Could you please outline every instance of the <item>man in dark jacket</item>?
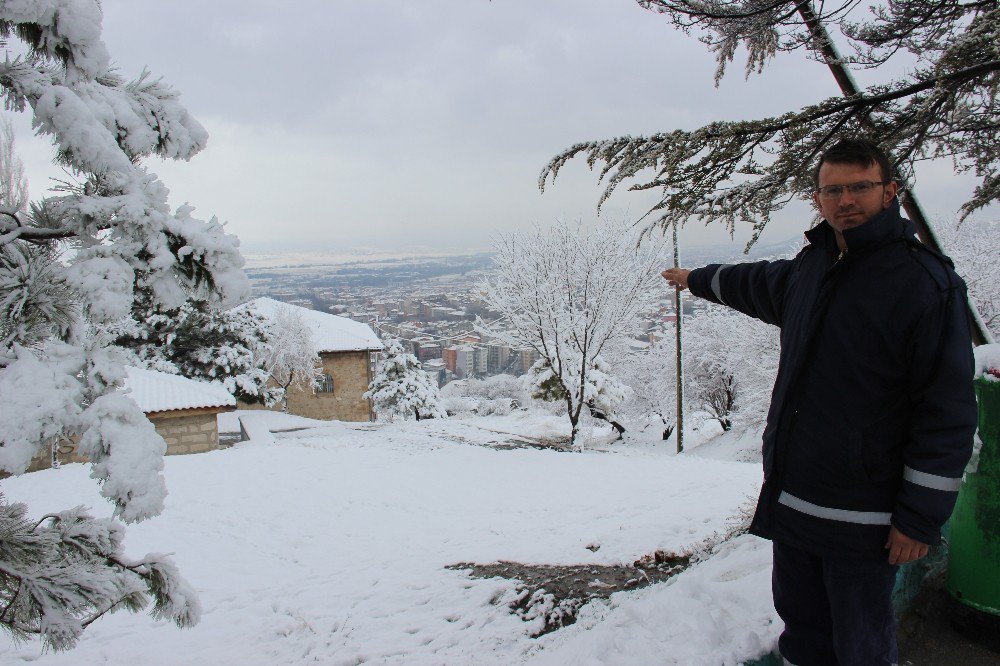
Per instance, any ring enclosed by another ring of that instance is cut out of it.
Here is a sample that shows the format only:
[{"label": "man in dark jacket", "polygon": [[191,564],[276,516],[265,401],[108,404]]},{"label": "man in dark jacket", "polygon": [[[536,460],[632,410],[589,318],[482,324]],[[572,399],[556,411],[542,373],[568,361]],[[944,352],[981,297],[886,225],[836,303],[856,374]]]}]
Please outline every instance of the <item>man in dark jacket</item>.
[{"label": "man in dark jacket", "polygon": [[952,510],[971,450],[976,423],[972,354],[964,285],[949,260],[917,242],[912,223],[901,217],[892,167],[884,153],[869,141],[851,139],[839,141],[821,157],[815,171],[815,202],[824,220],[806,233],[807,245],[794,259],[663,271],[670,284],[691,290],[694,295],[728,306],[781,328],[780,361],[763,439],[764,481],[750,532],[774,541],[773,589],[775,606],[786,625],[778,643],[785,662],[802,666],[817,664],[893,664],[896,660],[895,623],[890,602],[897,566],[924,557]]}]

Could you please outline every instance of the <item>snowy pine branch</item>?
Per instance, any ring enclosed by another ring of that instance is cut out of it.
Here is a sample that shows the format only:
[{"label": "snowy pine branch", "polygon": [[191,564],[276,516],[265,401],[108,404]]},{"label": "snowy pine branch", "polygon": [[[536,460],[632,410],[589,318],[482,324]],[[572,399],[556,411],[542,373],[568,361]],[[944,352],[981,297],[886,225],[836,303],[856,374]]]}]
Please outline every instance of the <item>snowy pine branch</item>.
[{"label": "snowy pine branch", "polygon": [[996,1],[971,3],[906,0],[876,6],[873,15],[847,21],[859,7],[854,1],[816,8],[809,2],[757,0],[639,0],[687,31],[696,31],[715,49],[719,65],[718,79],[740,45],[748,51],[747,71],[760,71],[776,52],[807,48],[820,60],[828,63],[831,52],[819,27],[839,26],[855,54],[836,63],[843,66],[876,66],[902,50],[917,56],[917,64],[904,78],[867,88],[862,94],[828,99],[772,118],[712,123],[691,131],[676,130],[641,138],[628,137],[579,143],[552,158],[539,175],[541,190],[569,160],[582,156],[606,184],[598,208],[626,181],[630,190],[659,190],[662,194],[647,228],[666,227],[692,219],[722,223],[733,234],[737,223],[749,223],[755,232],[749,244],[754,243],[774,212],[794,197],[809,198],[814,187],[808,169],[823,149],[845,134],[866,134],[876,138],[900,165],[900,178],[912,182],[914,164],[927,159],[950,158],[958,171],[974,172],[981,182],[961,209],[963,217],[1000,200],[1000,141],[998,137],[1000,110],[1000,7]]},{"label": "snowy pine branch", "polygon": [[28,521],[26,505],[8,502],[0,496],[0,623],[15,640],[23,640],[32,635],[40,635],[45,645],[55,650],[68,650],[76,644],[84,628],[104,614],[123,609],[136,612],[146,607],[151,596],[154,601],[152,616],[172,620],[179,626],[193,626],[199,621],[201,610],[197,597],[169,559],[159,555],[149,555],[137,562],[130,562],[121,551],[125,528],[112,519],[94,519],[81,507],[48,516],[37,522]]}]

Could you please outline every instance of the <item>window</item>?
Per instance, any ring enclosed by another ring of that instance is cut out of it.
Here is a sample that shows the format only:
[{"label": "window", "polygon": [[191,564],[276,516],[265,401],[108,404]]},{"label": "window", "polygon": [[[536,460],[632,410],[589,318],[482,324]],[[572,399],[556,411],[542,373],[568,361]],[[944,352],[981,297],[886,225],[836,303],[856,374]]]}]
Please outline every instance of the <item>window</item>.
[{"label": "window", "polygon": [[319,378],[317,392],[320,393],[334,394],[334,382],[332,376],[324,372]]}]

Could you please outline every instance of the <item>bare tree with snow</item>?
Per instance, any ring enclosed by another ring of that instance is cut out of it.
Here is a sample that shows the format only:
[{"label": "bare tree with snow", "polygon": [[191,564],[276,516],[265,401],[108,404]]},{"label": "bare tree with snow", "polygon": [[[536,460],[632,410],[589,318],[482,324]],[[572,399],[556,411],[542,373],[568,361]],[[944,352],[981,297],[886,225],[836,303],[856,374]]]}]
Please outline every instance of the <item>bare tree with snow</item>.
[{"label": "bare tree with snow", "polygon": [[420,363],[414,355],[406,352],[399,340],[394,340],[388,347],[385,358],[382,362],[363,397],[372,400],[375,411],[379,419],[392,420],[443,418],[447,416],[443,406],[440,391],[436,382],[423,371]]},{"label": "bare tree with snow", "polygon": [[13,123],[7,118],[2,118],[0,122],[0,205],[5,211],[18,212],[23,210],[28,201],[28,182],[24,172],[24,164],[16,152]]},{"label": "bare tree with snow", "polygon": [[[7,110],[30,113],[38,135],[52,139],[55,161],[66,167],[71,179],[46,198],[21,207],[5,175],[7,198],[0,209],[0,399],[0,471],[19,475],[56,440],[75,439],[105,497],[115,505],[114,516],[130,523],[159,515],[167,491],[161,472],[166,445],[137,405],[120,390],[125,377],[122,354],[106,333],[107,326],[130,315],[137,286],[147,289],[160,310],[170,310],[196,297],[221,308],[242,301],[249,291],[237,242],[217,220],[197,220],[190,205],[169,210],[166,187],[142,165],[147,156],[188,160],[205,146],[208,134],[178,101],[178,92],[144,70],[130,82],[116,72],[101,36],[102,11],[98,0],[28,0],[0,3],[0,36],[10,48],[0,66],[0,81]],[[70,648],[93,618],[118,609],[138,610],[153,596],[153,613],[189,627],[199,619],[198,601],[167,559],[155,556],[129,562],[119,552],[122,525],[94,520],[81,512],[64,513],[35,524],[26,520],[23,506],[0,502],[0,533],[22,535],[0,544],[0,623],[17,637],[37,633],[49,648]]]},{"label": "bare tree with snow", "polygon": [[669,335],[640,351],[632,351],[614,363],[621,368],[623,383],[631,389],[628,399],[621,408],[624,417],[642,430],[654,425],[658,428],[662,440],[667,440],[676,431],[677,401],[675,374],[675,336]]},{"label": "bare tree with snow", "polygon": [[288,413],[288,393],[291,388],[306,390],[316,390],[321,372],[320,358],[317,352],[311,329],[299,310],[291,306],[279,307],[275,314],[269,317],[266,326],[268,333],[267,343],[261,350],[264,366],[273,381],[282,390],[282,411]]},{"label": "bare tree with snow", "polygon": [[503,236],[498,240],[496,257],[497,275],[487,282],[484,289],[489,307],[502,315],[500,320],[490,325],[480,324],[484,331],[517,347],[526,346],[535,349],[562,390],[571,427],[571,444],[578,445],[580,413],[588,404],[591,372],[598,359],[637,330],[637,314],[644,310],[663,287],[657,280],[663,260],[663,243],[649,237],[639,246],[637,234],[624,222],[606,222],[589,231],[581,226],[558,222],[549,229],[536,228],[530,233]]},{"label": "bare tree with snow", "polygon": [[760,426],[765,419],[777,370],[779,351],[779,332],[777,328],[741,314],[724,306],[710,305],[705,311],[689,319],[686,328],[685,375],[688,391],[687,405],[689,409],[705,411],[718,421],[724,430],[729,430],[737,422],[749,427]]},{"label": "bare tree with snow", "polygon": [[956,270],[967,284],[970,298],[985,326],[995,340],[1000,340],[1000,221],[981,219],[957,219],[949,223],[941,223],[936,226],[942,246],[955,263]]}]

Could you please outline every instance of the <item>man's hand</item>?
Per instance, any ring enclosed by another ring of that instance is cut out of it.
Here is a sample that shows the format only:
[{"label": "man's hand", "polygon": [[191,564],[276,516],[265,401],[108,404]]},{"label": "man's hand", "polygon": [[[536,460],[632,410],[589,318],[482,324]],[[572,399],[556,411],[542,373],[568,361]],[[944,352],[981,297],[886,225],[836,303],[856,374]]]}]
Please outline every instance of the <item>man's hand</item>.
[{"label": "man's hand", "polygon": [[683,289],[688,289],[688,277],[691,272],[689,269],[677,268],[670,268],[663,271],[661,274],[668,282],[672,287]]},{"label": "man's hand", "polygon": [[887,542],[885,548],[889,550],[889,555],[888,562],[893,565],[901,565],[924,557],[928,551],[928,545],[911,538],[900,532],[893,526],[891,525]]}]

